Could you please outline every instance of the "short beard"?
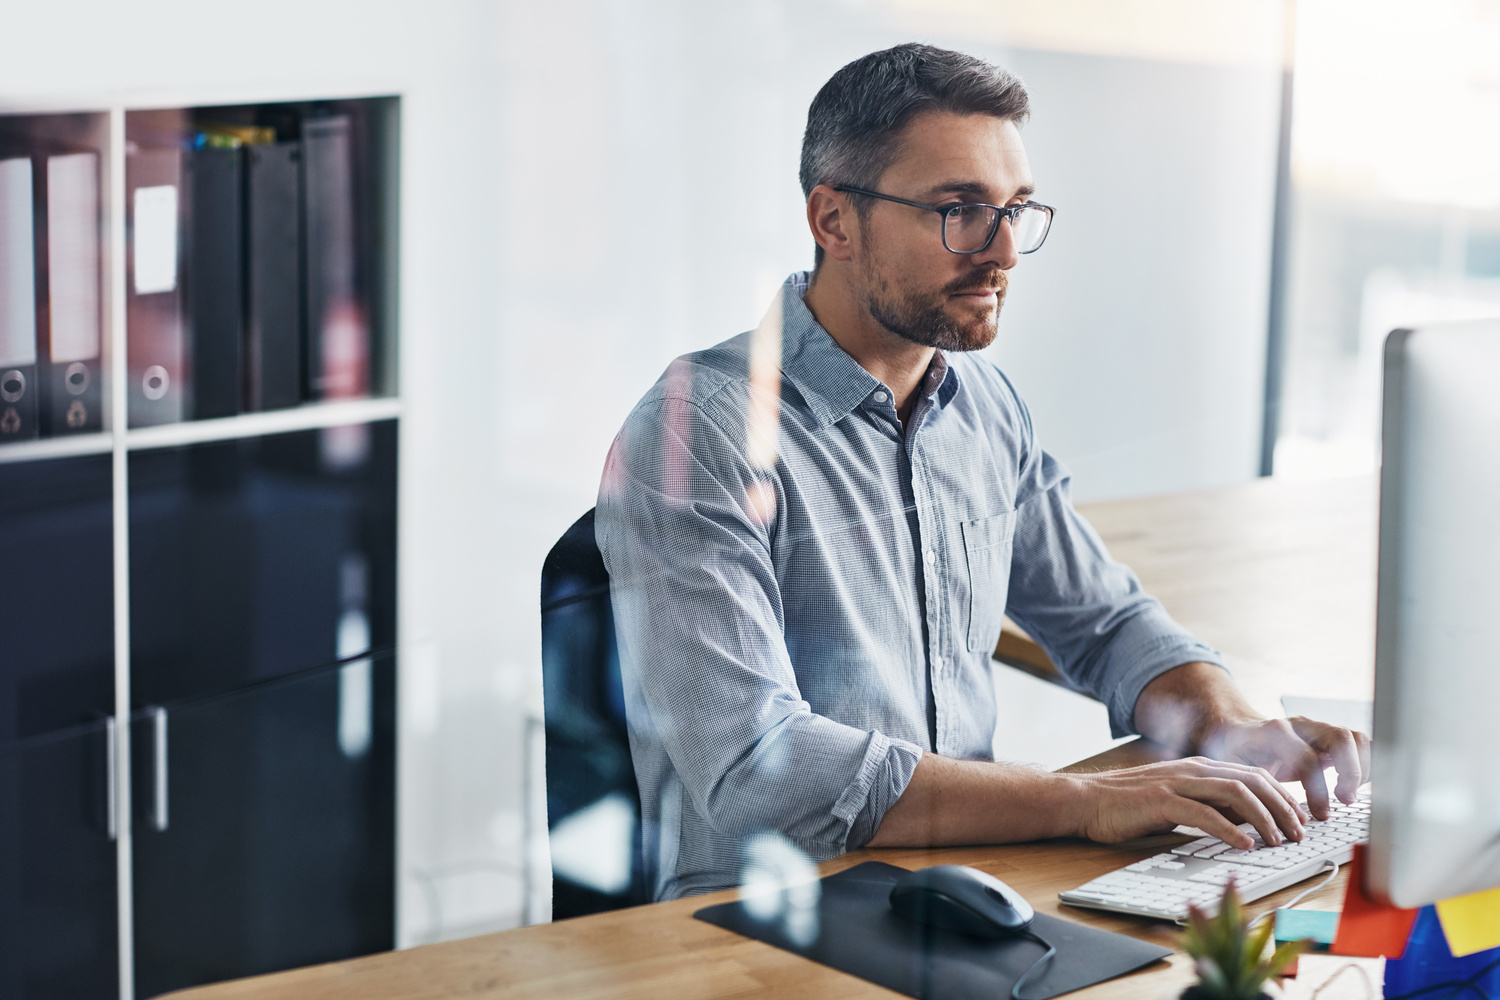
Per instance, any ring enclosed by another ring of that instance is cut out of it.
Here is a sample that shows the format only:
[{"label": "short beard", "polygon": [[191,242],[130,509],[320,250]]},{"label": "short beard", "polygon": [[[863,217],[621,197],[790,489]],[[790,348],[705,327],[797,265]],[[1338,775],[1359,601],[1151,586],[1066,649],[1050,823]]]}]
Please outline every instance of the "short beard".
[{"label": "short beard", "polygon": [[[894,295],[888,282],[867,265],[865,271],[869,282],[865,305],[870,315],[888,331],[910,342],[943,350],[964,352],[983,349],[991,344],[997,335],[999,310],[1007,292],[1008,278],[1004,271],[994,267],[954,282],[932,295],[913,291]],[[943,311],[951,294],[997,287],[997,307],[991,320],[978,319],[967,323],[956,322]]]}]

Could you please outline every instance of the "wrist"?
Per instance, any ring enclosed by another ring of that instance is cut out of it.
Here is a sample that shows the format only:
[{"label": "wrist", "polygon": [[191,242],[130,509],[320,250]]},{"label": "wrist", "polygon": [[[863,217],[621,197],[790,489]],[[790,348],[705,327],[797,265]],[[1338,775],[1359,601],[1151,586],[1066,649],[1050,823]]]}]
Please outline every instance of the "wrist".
[{"label": "wrist", "polygon": [[1086,837],[1095,797],[1091,776],[1086,774],[1049,772],[1050,809],[1048,815],[1055,818],[1051,837]]},{"label": "wrist", "polygon": [[1141,734],[1166,747],[1175,756],[1206,754],[1225,732],[1237,726],[1262,721],[1231,681],[1226,671],[1217,664],[1195,662],[1178,666],[1160,675],[1148,684],[1137,700],[1133,720]]}]

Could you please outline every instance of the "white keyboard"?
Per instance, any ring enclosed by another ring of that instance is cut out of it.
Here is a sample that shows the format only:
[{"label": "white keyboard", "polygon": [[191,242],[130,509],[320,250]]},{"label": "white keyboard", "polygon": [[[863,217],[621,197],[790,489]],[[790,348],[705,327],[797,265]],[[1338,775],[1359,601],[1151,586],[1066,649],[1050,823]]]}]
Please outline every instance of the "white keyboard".
[{"label": "white keyboard", "polygon": [[1242,901],[1250,902],[1327,870],[1329,862],[1342,865],[1351,858],[1353,845],[1368,840],[1369,799],[1368,787],[1352,806],[1333,800],[1329,820],[1306,822],[1304,841],[1268,847],[1247,823],[1242,826],[1256,843],[1250,852],[1234,849],[1216,837],[1204,837],[1094,879],[1076,889],[1059,893],[1060,900],[1073,905],[1177,921],[1186,919],[1189,904],[1211,913],[1216,911],[1224,887],[1232,878]]}]

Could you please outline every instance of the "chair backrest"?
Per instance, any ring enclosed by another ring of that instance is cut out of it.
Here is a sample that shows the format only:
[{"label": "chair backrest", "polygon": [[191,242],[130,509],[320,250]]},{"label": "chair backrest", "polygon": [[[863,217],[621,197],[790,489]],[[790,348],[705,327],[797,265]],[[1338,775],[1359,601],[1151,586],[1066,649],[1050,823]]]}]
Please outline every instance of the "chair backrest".
[{"label": "chair backrest", "polygon": [[640,800],[629,748],[622,687],[609,592],[609,577],[595,539],[593,509],[570,527],[547,555],[541,577],[541,611],[548,826],[553,865],[553,918],[558,919],[649,902],[641,855]]}]

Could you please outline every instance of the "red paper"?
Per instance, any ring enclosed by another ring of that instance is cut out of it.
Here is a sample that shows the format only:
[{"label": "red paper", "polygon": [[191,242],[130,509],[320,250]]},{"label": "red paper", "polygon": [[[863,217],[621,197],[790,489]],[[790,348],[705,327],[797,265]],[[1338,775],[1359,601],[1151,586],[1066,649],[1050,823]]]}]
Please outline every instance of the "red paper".
[{"label": "red paper", "polygon": [[1332,954],[1347,956],[1401,958],[1419,910],[1415,909],[1402,909],[1371,899],[1364,890],[1364,873],[1367,866],[1366,845],[1360,844],[1354,847],[1353,857],[1348,866],[1348,886],[1335,941],[1331,949]]}]

